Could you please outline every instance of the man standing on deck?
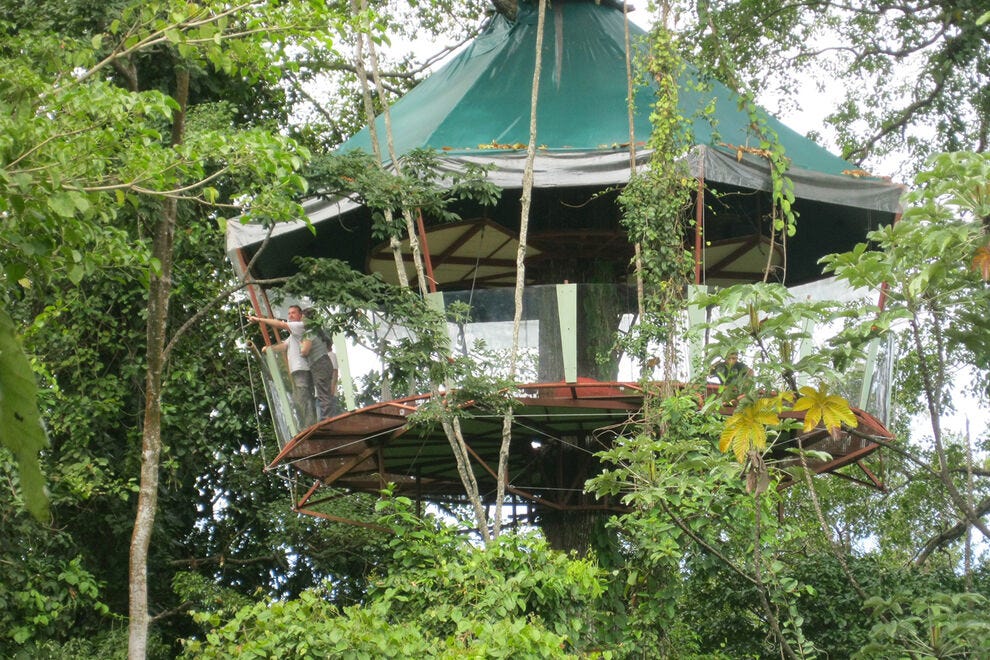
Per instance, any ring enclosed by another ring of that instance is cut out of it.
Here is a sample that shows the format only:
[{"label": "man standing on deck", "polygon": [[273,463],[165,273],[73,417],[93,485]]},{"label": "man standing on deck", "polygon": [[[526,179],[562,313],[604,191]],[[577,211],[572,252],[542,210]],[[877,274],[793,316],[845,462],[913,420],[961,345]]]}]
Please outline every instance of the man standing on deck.
[{"label": "man standing on deck", "polygon": [[[333,353],[332,340],[323,328],[318,326],[312,327],[302,345],[302,353],[309,363],[311,376],[315,385],[319,416],[323,419],[336,415],[336,390],[338,367],[336,355]],[[303,317],[311,322],[318,321],[312,308],[303,310]]]},{"label": "man standing on deck", "polygon": [[262,348],[263,352],[269,349],[278,352],[286,352],[288,363],[293,385],[293,402],[300,429],[307,428],[316,422],[315,400],[313,393],[313,382],[309,364],[302,351],[305,338],[305,327],[301,307],[292,304],[288,311],[288,321],[252,316],[248,316],[248,321],[261,323],[287,331],[288,335],[287,340]]}]

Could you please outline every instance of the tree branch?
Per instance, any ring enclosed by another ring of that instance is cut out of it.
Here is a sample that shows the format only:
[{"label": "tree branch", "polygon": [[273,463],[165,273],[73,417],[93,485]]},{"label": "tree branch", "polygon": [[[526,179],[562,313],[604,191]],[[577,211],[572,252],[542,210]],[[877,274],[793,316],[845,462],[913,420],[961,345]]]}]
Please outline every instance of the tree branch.
[{"label": "tree branch", "polygon": [[[970,527],[975,526],[965,519],[934,537],[929,540],[915,558],[914,565],[921,566],[926,562],[930,555],[940,548],[962,536]],[[981,517],[990,512],[990,496],[975,506],[973,512],[977,517]]]},{"label": "tree branch", "polygon": [[163,352],[166,360],[178,341],[185,332],[214,308],[227,299],[234,293],[252,285],[260,285],[281,284],[287,281],[288,277],[260,280],[249,280],[224,289],[179,327],[172,336],[166,345]]},{"label": "tree branch", "polygon": [[908,308],[911,313],[909,323],[918,358],[918,368],[920,372],[933,434],[933,444],[938,460],[938,476],[955,507],[969,522],[983,533],[986,538],[990,539],[990,529],[970,507],[968,503],[956,487],[949,472],[948,460],[942,438],[941,427],[938,404],[941,400],[940,393],[935,388],[936,380],[941,383],[945,379],[938,373],[931,373],[937,366],[929,364],[924,350],[922,334],[919,321],[920,311],[916,302],[909,301]]},{"label": "tree branch", "polygon": [[197,569],[206,565],[213,564],[224,565],[228,564],[242,566],[258,564],[275,563],[280,562],[281,557],[276,554],[245,558],[231,558],[221,553],[205,557],[191,557],[183,559],[174,559],[169,561],[170,565],[178,567],[187,567],[191,569]]},{"label": "tree branch", "polygon": [[924,461],[905,449],[889,441],[888,439],[881,436],[876,436],[864,433],[853,428],[843,426],[843,430],[851,435],[855,437],[873,442],[900,455],[930,475],[937,478],[939,476],[938,471],[934,469]]},{"label": "tree branch", "polygon": [[[9,173],[13,173],[13,168],[29,156],[42,148],[49,143],[61,139],[88,132],[100,124],[95,124],[68,132],[50,136],[27,150],[3,167]],[[31,168],[23,171],[29,172],[34,171],[43,171],[46,167]]]},{"label": "tree branch", "polygon": [[844,159],[857,163],[862,162],[876,144],[889,135],[905,127],[914,117],[916,113],[933,105],[944,89],[944,78],[937,81],[935,86],[926,96],[915,101],[901,111],[897,117],[887,122],[873,135],[857,148],[843,154]]},{"label": "tree branch", "polygon": [[715,547],[703,539],[694,532],[687,523],[671,510],[666,501],[661,498],[659,501],[660,505],[664,512],[674,523],[681,530],[698,545],[724,563],[730,570],[738,575],[754,586],[759,586],[759,581],[740,568],[730,559],[723,554]]},{"label": "tree branch", "polygon": [[184,612],[192,608],[195,603],[192,601],[188,600],[175,607],[161,612],[153,616],[148,618],[148,622],[149,626],[161,620]]}]

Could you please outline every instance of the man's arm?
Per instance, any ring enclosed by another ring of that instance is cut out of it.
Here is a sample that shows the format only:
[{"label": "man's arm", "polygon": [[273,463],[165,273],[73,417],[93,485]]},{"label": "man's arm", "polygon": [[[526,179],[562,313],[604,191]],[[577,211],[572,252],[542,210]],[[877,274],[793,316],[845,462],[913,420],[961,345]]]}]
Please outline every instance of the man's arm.
[{"label": "man's arm", "polygon": [[289,326],[287,322],[279,319],[273,319],[251,315],[246,318],[251,322],[261,323],[284,330],[288,330]]},{"label": "man's arm", "polygon": [[[285,321],[251,315],[247,316],[248,321],[253,322],[261,323],[284,330],[289,330],[289,324]],[[288,348],[286,342],[280,342],[262,347],[263,353],[270,349],[275,352],[285,352]]]}]

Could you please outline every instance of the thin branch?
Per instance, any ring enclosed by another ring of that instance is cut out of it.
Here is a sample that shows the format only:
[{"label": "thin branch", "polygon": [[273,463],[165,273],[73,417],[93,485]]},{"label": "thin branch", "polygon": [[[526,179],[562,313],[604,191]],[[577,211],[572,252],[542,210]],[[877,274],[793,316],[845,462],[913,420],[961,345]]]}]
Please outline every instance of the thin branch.
[{"label": "thin branch", "polygon": [[[547,0],[539,0],[537,26],[535,42],[534,68],[530,91],[530,116],[527,152],[524,168],[520,201],[520,226],[516,257],[516,276],[514,286],[514,307],[512,339],[509,357],[509,379],[516,379],[526,271],[525,266],[532,193],[534,182],[534,166],[537,143],[537,115],[542,63],[542,56]],[[496,537],[500,534],[505,493],[508,482],[508,468],[514,411],[512,406],[506,406],[504,413],[498,465],[494,533]]]},{"label": "thin branch", "polygon": [[[166,27],[155,30],[129,47],[122,46],[127,42],[126,37],[134,33],[133,28],[113,51],[102,60],[80,74],[71,78],[65,86],[53,88],[55,93],[86,81],[108,65],[112,65],[117,61],[125,59],[134,54],[161,44],[171,43],[168,33],[174,30],[187,33],[201,27],[217,23],[224,18],[232,16],[259,4],[255,2],[246,2],[241,4],[232,6],[218,13],[208,13],[205,9],[191,16],[185,21],[172,23]],[[270,26],[227,32],[222,35],[223,40],[239,39],[260,34],[270,34],[300,30],[316,33],[326,32],[326,25],[287,25],[276,28]],[[216,43],[215,38],[211,37],[185,39],[182,43],[190,45],[211,44]],[[206,18],[197,18],[205,14]]]},{"label": "thin branch", "polygon": [[[98,125],[93,123],[93,125],[49,137],[29,149],[3,167],[7,172],[11,172],[14,167],[20,162],[42,148],[47,144],[56,140],[73,136],[82,133],[90,132]],[[24,171],[40,171],[48,168],[46,166]]]},{"label": "thin branch", "polygon": [[894,50],[883,48],[875,48],[867,49],[858,54],[858,59],[865,59],[865,58],[879,55],[897,59],[904,58],[924,50],[941,39],[947,33],[948,24],[943,24],[939,30],[929,38],[911,46],[904,46],[898,50]]},{"label": "thin branch", "polygon": [[[940,548],[964,535],[973,526],[964,519],[953,526],[932,538],[927,541],[923,548],[917,555],[914,561],[915,565],[921,566],[925,563],[931,554]],[[990,512],[990,498],[986,498],[979,503],[974,509],[974,513],[980,518]]]},{"label": "thin branch", "polygon": [[187,567],[191,569],[196,569],[209,564],[215,564],[224,565],[228,564],[242,566],[258,564],[277,563],[282,559],[279,555],[273,554],[262,556],[246,558],[234,558],[228,557],[222,553],[219,553],[214,555],[205,557],[192,557],[184,559],[174,559],[169,561],[170,565],[178,567]]},{"label": "thin branch", "polygon": [[989,470],[974,467],[965,469],[961,468],[949,470],[955,474],[960,474],[971,475],[979,477],[990,477],[990,470]]},{"label": "thin branch", "polygon": [[965,499],[956,487],[949,472],[946,453],[942,438],[939,410],[937,404],[940,399],[939,394],[935,389],[935,379],[938,374],[933,374],[924,350],[922,335],[918,320],[919,311],[916,304],[908,304],[912,315],[909,322],[918,358],[918,368],[921,375],[933,436],[933,444],[939,464],[939,477],[954,506],[978,529],[983,533],[986,538],[990,539],[990,528],[970,509]]},{"label": "thin branch", "polygon": [[797,438],[800,461],[815,513],[827,542],[847,579],[862,601],[866,601],[868,596],[852,572],[847,561],[846,554],[838,542],[832,538],[831,528],[826,520],[812,477],[812,471],[808,464],[802,438],[800,434]]},{"label": "thin branch", "polygon": [[757,493],[755,500],[754,558],[754,577],[760,601],[772,630],[780,645],[781,652],[785,657],[796,660],[797,656],[785,638],[770,602],[767,589],[762,581],[761,568],[761,558],[762,536],[761,530],[762,512],[762,495]]},{"label": "thin branch", "polygon": [[910,46],[904,46],[896,50],[886,48],[876,47],[859,50],[851,46],[843,45],[828,46],[815,50],[802,50],[790,59],[796,60],[811,59],[829,52],[848,52],[855,56],[855,61],[859,62],[869,57],[882,56],[897,59],[902,59],[926,49],[941,39],[947,33],[947,26],[943,24],[939,30],[928,38]]},{"label": "thin branch", "polygon": [[[179,197],[184,193],[199,188],[212,181],[229,172],[232,166],[228,165],[221,168],[214,173],[196,181],[196,182],[185,186],[165,191],[160,191],[141,187],[137,184],[136,180],[128,183],[123,183],[111,185],[75,188],[74,189],[86,192],[106,192],[116,190],[133,190],[138,193],[163,196],[168,197]],[[174,164],[163,171],[176,168],[178,164]]]},{"label": "thin branch", "polygon": [[933,105],[944,90],[944,78],[939,80],[929,94],[917,100],[905,108],[897,117],[883,125],[878,132],[869,138],[857,148],[843,154],[843,158],[858,163],[864,159],[875,145],[887,136],[905,127],[914,117],[916,113]]},{"label": "thin branch", "polygon": [[325,109],[322,103],[310,94],[305,88],[302,80],[292,72],[287,70],[283,75],[283,80],[289,80],[292,84],[292,89],[303,99],[309,102],[312,107],[327,123],[333,125],[339,120],[335,115]]},{"label": "thin branch", "polygon": [[939,473],[927,463],[902,447],[892,442],[887,438],[864,433],[853,428],[843,426],[843,430],[851,435],[855,437],[873,442],[884,448],[900,455],[905,458],[931,476],[938,478]]},{"label": "thin branch", "polygon": [[709,543],[696,534],[684,520],[671,510],[665,500],[661,498],[659,503],[664,512],[674,523],[681,530],[698,545],[717,558],[721,561],[733,572],[754,586],[759,586],[759,582],[752,576],[747,573],[739,567],[730,559],[723,554],[713,545]]},{"label": "thin branch", "polygon": [[175,607],[161,612],[153,616],[148,618],[148,624],[149,626],[163,619],[180,614],[192,608],[196,604],[192,601],[188,600]]},{"label": "thin branch", "polygon": [[[240,5],[235,5],[222,12],[210,15],[207,19],[195,20],[196,16],[206,13],[205,7],[200,14],[193,14],[188,20],[178,23],[172,23],[166,28],[162,28],[153,32],[130,47],[123,48],[126,38],[106,57],[79,75],[72,78],[71,82],[65,87],[53,90],[60,91],[68,87],[79,84],[87,80],[115,60],[123,59],[150,46],[169,41],[165,36],[166,31],[176,29],[192,29],[213,23],[225,17],[230,16],[243,9],[250,7],[253,3],[248,2]],[[133,33],[129,30],[128,35]],[[137,27],[133,26],[132,30]]]},{"label": "thin branch", "polygon": [[221,303],[228,299],[233,293],[253,285],[262,285],[281,284],[287,281],[286,277],[261,280],[249,280],[227,288],[223,290],[180,326],[170,338],[163,351],[164,360],[167,361],[170,353],[184,333],[197,322]]},{"label": "thin branch", "polygon": [[[275,225],[271,224],[267,229],[265,236],[261,244],[245,268],[245,278],[249,278],[253,268],[262,254],[269,245],[270,244]],[[250,283],[246,279],[246,283],[251,284]]]}]

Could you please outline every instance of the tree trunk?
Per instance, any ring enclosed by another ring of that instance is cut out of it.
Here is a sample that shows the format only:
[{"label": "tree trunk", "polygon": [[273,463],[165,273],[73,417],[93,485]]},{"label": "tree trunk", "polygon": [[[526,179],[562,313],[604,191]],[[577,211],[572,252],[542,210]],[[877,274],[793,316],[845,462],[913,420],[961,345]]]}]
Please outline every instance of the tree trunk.
[{"label": "tree trunk", "polygon": [[[138,660],[146,657],[149,621],[148,610],[148,553],[153,532],[157,506],[160,458],[162,445],[161,410],[162,381],[165,369],[165,340],[169,300],[171,292],[174,234],[178,219],[178,203],[176,198],[170,197],[163,202],[162,215],[155,229],[152,251],[152,255],[160,264],[160,272],[151,272],[147,309],[145,403],[142,437],[140,487],[129,558],[129,629],[128,658]],[[180,108],[175,117],[172,129],[172,143],[176,145],[183,141],[185,112],[188,99],[189,73],[180,69],[176,75],[176,98]]]},{"label": "tree trunk", "polygon": [[594,542],[611,514],[600,511],[563,511],[546,509],[538,515],[539,525],[548,542],[553,549],[565,552],[575,551],[580,557],[586,557],[594,547]]},{"label": "tree trunk", "polygon": [[[546,0],[539,0],[538,21],[534,60],[534,72],[532,81],[529,134],[526,162],[523,175],[523,187],[521,195],[520,227],[516,266],[516,279],[514,293],[514,315],[512,341],[510,357],[509,378],[514,381],[516,377],[520,328],[523,309],[523,292],[525,285],[525,259],[527,247],[529,218],[534,180],[534,166],[537,143],[537,117],[542,59],[542,49],[546,10]],[[508,467],[513,421],[513,409],[508,405],[504,411],[502,437],[500,446],[495,507],[495,517],[494,534],[496,538],[500,533],[503,517],[503,508],[508,480]]]},{"label": "tree trunk", "polygon": [[538,339],[538,353],[537,376],[539,382],[556,382],[565,380],[564,361],[560,325],[560,317],[558,308],[557,293],[555,286],[543,286],[534,289],[531,298],[539,312]]},{"label": "tree trunk", "polygon": [[145,408],[143,424],[139,498],[130,549],[129,659],[146,658],[148,627],[148,583],[147,558],[156,515],[161,447],[161,391],[164,368],[163,354],[169,293],[170,289],[171,247],[175,224],[176,200],[167,200],[154,239],[154,255],[161,260],[161,274],[152,276],[149,289],[147,328],[147,369],[145,383]]}]

